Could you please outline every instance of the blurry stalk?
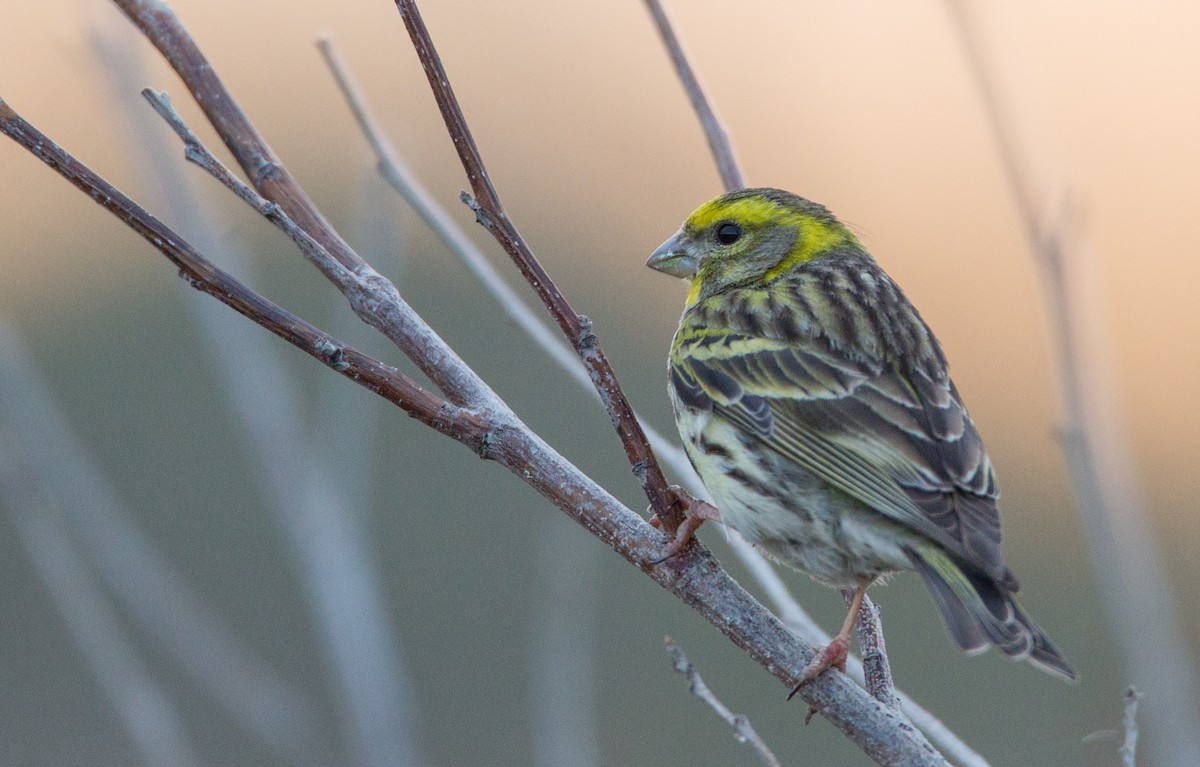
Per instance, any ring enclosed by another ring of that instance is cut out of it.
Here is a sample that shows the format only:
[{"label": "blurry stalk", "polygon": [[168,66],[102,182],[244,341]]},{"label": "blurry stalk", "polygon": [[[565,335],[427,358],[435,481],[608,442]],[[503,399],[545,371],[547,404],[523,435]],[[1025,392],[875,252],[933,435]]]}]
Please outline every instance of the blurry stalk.
[{"label": "blurry stalk", "polygon": [[1124,705],[1123,726],[1124,736],[1122,744],[1118,751],[1123,767],[1136,767],[1136,757],[1139,732],[1137,720],[1137,712],[1141,696],[1134,686],[1130,686],[1126,691],[1124,698],[1125,706]]},{"label": "blurry stalk", "polygon": [[[298,394],[273,342],[264,334],[246,328],[240,317],[216,303],[188,295],[183,299],[203,331],[214,358],[214,370],[244,428],[242,434],[265,499],[289,542],[307,601],[315,616],[320,644],[345,721],[351,764],[371,767],[424,764],[416,743],[416,715],[390,616],[390,610],[363,513],[350,505],[342,488],[341,458],[300,427],[310,412]],[[189,182],[160,159],[172,156],[166,133],[137,118],[128,124],[148,163],[136,163],[136,167],[158,169],[144,175],[143,184],[202,251],[225,253],[227,269],[245,274],[252,266],[240,255],[250,250],[232,237],[218,238],[212,235],[213,225],[198,214],[217,207],[201,205]],[[102,46],[108,70],[122,92],[136,92],[140,68],[134,56],[126,54],[137,46],[106,43]],[[367,441],[370,434],[353,433],[345,438]]]},{"label": "blurry stalk", "polygon": [[[29,471],[46,482],[64,510],[65,520],[101,578],[139,624],[162,644],[193,683],[208,691],[240,725],[274,750],[301,764],[310,761],[315,717],[309,700],[269,669],[266,663],[243,645],[231,628],[184,583],[144,534],[86,452],[57,406],[49,399],[49,385],[34,366],[15,334],[0,322],[0,409],[8,434],[21,446]],[[51,540],[42,536],[28,539],[31,544]]]},{"label": "blurry stalk", "polygon": [[[317,43],[354,117],[377,158],[380,174],[493,296],[503,310],[569,377],[593,396],[598,396],[576,353],[529,308],[456,221],[434,198],[399,155],[369,110],[366,101],[332,41],[326,37]],[[770,599],[778,616],[799,638],[811,644],[829,644],[830,638],[798,603],[772,565],[734,530],[725,527],[726,541]],[[988,763],[939,720],[903,692],[896,690],[903,712],[944,754],[965,767],[987,767]],[[685,488],[697,498],[707,498],[707,492],[682,449],[642,419],[643,430],[657,458],[668,466]],[[852,655],[847,662],[847,674],[864,684],[863,663]]]},{"label": "blurry stalk", "polygon": [[537,569],[531,603],[533,621],[530,666],[531,670],[530,695],[534,767],[600,767],[600,760],[595,701],[596,659],[596,588],[601,549],[561,519],[544,522],[534,540]]},{"label": "blurry stalk", "polygon": [[1019,146],[1013,107],[1001,100],[998,68],[985,59],[978,20],[963,0],[949,0],[948,7],[962,42],[1010,188],[1024,222],[1029,245],[1043,271],[1060,384],[1063,415],[1062,442],[1077,505],[1089,543],[1099,591],[1108,614],[1110,630],[1120,650],[1126,676],[1146,694],[1145,730],[1162,764],[1183,767],[1200,766],[1200,707],[1196,673],[1180,629],[1177,607],[1154,540],[1151,521],[1135,471],[1132,450],[1121,419],[1110,333],[1105,332],[1094,261],[1087,256],[1077,237],[1068,237],[1064,223],[1051,217],[1028,172],[1027,148]]},{"label": "blurry stalk", "polygon": [[43,409],[45,383],[28,367],[26,352],[4,322],[0,322],[0,401],[4,408],[0,432],[0,495],[12,517],[21,540],[75,642],[144,762],[153,767],[190,767],[201,763],[188,741],[181,717],[120,627],[118,616],[98,586],[64,522],[64,506],[85,514],[89,499],[62,487],[64,475],[92,471],[89,465],[47,460],[47,442],[56,444],[71,438],[55,429],[57,414]]}]

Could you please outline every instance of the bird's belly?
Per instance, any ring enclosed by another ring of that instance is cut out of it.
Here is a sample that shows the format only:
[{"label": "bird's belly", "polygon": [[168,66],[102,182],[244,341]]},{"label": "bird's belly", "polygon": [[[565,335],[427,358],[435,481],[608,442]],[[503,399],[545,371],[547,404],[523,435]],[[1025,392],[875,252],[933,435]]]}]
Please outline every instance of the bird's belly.
[{"label": "bird's belly", "polygon": [[826,483],[823,479],[759,444],[746,447],[742,433],[729,424],[706,413],[677,411],[677,422],[690,457],[719,510],[722,521],[770,557],[802,571],[823,582],[842,588],[854,587],[861,580],[912,567],[903,548],[921,543],[921,537]]}]

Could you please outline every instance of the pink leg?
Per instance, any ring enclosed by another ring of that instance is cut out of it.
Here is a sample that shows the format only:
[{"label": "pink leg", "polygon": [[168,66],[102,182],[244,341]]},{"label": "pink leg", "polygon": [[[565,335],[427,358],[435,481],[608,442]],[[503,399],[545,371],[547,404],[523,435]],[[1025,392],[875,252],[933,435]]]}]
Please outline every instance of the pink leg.
[{"label": "pink leg", "polygon": [[870,582],[858,585],[853,595],[847,616],[839,632],[824,649],[818,652],[800,674],[798,683],[789,696],[789,699],[797,693],[802,686],[810,682],[831,667],[844,672],[846,660],[850,645],[850,635]]}]

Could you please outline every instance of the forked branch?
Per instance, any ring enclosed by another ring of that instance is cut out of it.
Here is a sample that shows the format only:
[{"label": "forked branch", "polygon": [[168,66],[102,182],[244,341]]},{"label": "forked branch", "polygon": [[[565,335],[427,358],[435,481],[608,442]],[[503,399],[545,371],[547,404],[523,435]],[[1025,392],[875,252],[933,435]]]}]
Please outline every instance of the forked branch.
[{"label": "forked branch", "polygon": [[[409,414],[508,468],[633,564],[699,612],[789,687],[814,652],[739,587],[701,547],[692,547],[681,556],[657,566],[648,561],[663,540],[645,522],[563,459],[519,421],[510,410],[400,298],[397,292],[346,246],[320,215],[250,125],[172,13],[158,0],[114,0],[139,26],[177,69],[261,195],[274,202],[356,278],[348,281],[359,293],[351,302],[359,316],[388,335],[429,376],[444,396],[433,393],[381,362],[360,353],[259,296],[217,268],[173,232],[51,142],[0,101],[0,128],[87,193],[171,259],[187,280],[342,373],[404,408]],[[843,676],[830,674],[805,688],[801,695],[881,765],[945,765],[944,759],[890,707],[883,706]],[[665,493],[665,485],[622,394],[611,407],[628,450],[644,449],[646,484]],[[607,363],[597,348],[583,360],[601,381],[601,392],[620,394]],[[578,330],[576,347],[589,348],[587,328],[564,302],[563,320]],[[521,241],[498,208],[484,208],[494,223],[504,223],[514,244]]]}]

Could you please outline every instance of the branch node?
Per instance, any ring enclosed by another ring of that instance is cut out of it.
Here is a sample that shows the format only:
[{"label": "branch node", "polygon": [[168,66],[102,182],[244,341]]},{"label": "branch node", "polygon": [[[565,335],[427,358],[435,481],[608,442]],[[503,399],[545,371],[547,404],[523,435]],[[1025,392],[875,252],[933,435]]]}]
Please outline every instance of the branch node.
[{"label": "branch node", "polygon": [[185,160],[194,164],[202,165],[205,159],[205,153],[193,144],[189,143],[185,145]]},{"label": "branch node", "polygon": [[285,177],[286,173],[281,164],[273,160],[264,159],[254,167],[253,181],[256,189],[261,189],[266,182],[281,179]]},{"label": "branch node", "polygon": [[343,372],[350,367],[349,363],[345,360],[344,355],[343,348],[327,339],[320,339],[314,346],[314,352],[318,355],[320,359],[337,372]]},{"label": "branch node", "polygon": [[[579,328],[579,338],[577,344],[577,350],[581,355],[596,348],[597,343],[597,339],[592,330],[593,322],[585,315],[578,315],[577,320]],[[637,463],[648,463],[644,460]],[[644,466],[642,470],[644,472],[647,466]]]},{"label": "branch node", "polygon": [[460,199],[468,208],[474,212],[477,223],[490,230],[493,226],[493,222],[490,215],[479,201],[469,193],[464,190],[460,192]]}]

